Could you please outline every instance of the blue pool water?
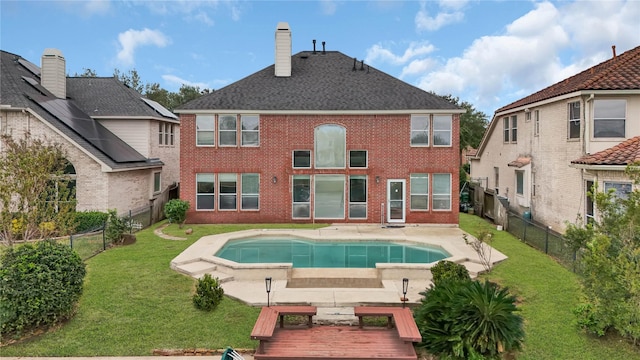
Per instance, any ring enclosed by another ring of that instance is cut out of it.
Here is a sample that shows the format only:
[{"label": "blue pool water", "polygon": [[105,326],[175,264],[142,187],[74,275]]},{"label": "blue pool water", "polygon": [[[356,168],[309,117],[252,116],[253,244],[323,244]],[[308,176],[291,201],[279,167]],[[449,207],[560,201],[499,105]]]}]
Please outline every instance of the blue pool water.
[{"label": "blue pool water", "polygon": [[450,257],[449,253],[440,248],[409,244],[401,244],[385,241],[318,241],[298,239],[249,238],[245,239],[228,241],[214,256],[240,263],[293,263],[293,268],[375,268],[375,263],[430,263]]}]

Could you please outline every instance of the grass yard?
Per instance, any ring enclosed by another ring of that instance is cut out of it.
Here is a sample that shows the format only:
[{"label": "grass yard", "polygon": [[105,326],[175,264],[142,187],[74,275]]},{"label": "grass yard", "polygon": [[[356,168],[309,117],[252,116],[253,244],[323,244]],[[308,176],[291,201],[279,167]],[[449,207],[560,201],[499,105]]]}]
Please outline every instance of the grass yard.
[{"label": "grass yard", "polygon": [[517,295],[520,301],[519,307],[525,320],[525,340],[524,351],[518,355],[518,360],[567,359],[585,360],[616,359],[624,360],[633,359],[640,359],[640,348],[634,347],[626,341],[612,337],[600,339],[589,336],[577,329],[576,320],[571,311],[578,303],[580,288],[577,276],[544,254],[519,241],[505,231],[496,231],[493,225],[476,216],[460,214],[460,228],[472,234],[482,229],[491,230],[495,233],[492,246],[509,257],[506,261],[498,265],[488,277],[492,280],[510,288],[511,292]]},{"label": "grass yard", "polygon": [[[248,338],[260,310],[226,298],[214,312],[208,313],[196,310],[191,303],[195,280],[171,270],[168,265],[172,259],[203,235],[257,228],[282,228],[282,224],[268,225],[205,225],[191,226],[194,232],[189,236],[172,224],[163,231],[168,234],[187,238],[186,241],[165,240],[154,235],[152,228],[140,231],[135,244],[111,249],[88,260],[84,294],[81,299],[77,315],[68,323],[55,330],[23,342],[2,347],[2,356],[123,356],[150,355],[154,349],[219,348],[253,348],[258,344]],[[545,255],[519,241],[506,232],[497,232],[492,225],[475,216],[460,214],[460,227],[473,234],[482,229],[494,229],[494,247],[510,257],[493,271],[489,278],[508,287],[520,298],[526,333],[525,348],[517,359],[545,360],[566,359],[640,359],[640,350],[617,338],[595,339],[577,330],[571,310],[579,301],[579,286],[576,276]],[[288,227],[318,228],[324,224],[288,226]]]}]

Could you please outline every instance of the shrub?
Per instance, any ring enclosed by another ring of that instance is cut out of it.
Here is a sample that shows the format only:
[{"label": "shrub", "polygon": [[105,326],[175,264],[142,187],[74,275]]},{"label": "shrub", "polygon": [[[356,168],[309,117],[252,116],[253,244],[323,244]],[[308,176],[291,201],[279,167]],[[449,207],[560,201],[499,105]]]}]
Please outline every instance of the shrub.
[{"label": "shrub", "polygon": [[223,298],[224,291],[220,286],[218,278],[212,278],[210,274],[206,274],[197,281],[196,292],[193,297],[193,302],[196,308],[201,310],[210,311],[216,308]]},{"label": "shrub", "polygon": [[415,318],[423,339],[420,345],[433,354],[446,358],[467,359],[498,358],[502,353],[520,349],[524,336],[522,317],[516,314],[515,297],[510,295],[506,288],[500,289],[495,283],[474,281],[445,281],[422,293],[424,297],[421,305],[415,310]]},{"label": "shrub", "polygon": [[431,272],[433,277],[433,283],[436,285],[446,280],[459,281],[467,281],[471,280],[469,273],[465,266],[461,264],[456,263],[446,260],[441,260],[436,265],[431,268]]},{"label": "shrub", "polygon": [[186,219],[186,214],[188,209],[190,205],[188,201],[177,199],[172,199],[165,204],[164,209],[165,215],[171,223],[175,223],[179,225],[181,229]]},{"label": "shrub", "polygon": [[124,232],[130,232],[131,228],[128,218],[124,217],[120,217],[117,215],[116,210],[108,210],[108,220],[106,225],[105,234],[106,238],[113,243],[120,243],[122,240]]},{"label": "shrub", "polygon": [[76,303],[82,294],[83,280],[86,272],[85,266],[78,254],[72,250],[69,246],[60,244],[48,240],[9,248],[0,257],[1,266],[0,271],[0,332],[4,336],[11,333],[19,335],[25,330],[36,327],[50,325],[69,318],[73,315]]},{"label": "shrub", "polygon": [[74,220],[75,224],[75,232],[80,233],[87,232],[96,229],[101,228],[109,218],[109,213],[97,211],[85,211],[81,212],[77,212],[74,214],[75,218]]}]

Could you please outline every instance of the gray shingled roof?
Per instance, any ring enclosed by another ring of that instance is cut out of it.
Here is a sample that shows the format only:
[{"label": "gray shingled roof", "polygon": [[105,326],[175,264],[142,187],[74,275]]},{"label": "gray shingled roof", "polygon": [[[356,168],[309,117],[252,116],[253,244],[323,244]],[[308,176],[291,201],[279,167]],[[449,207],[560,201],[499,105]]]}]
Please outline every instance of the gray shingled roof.
[{"label": "gray shingled roof", "polygon": [[[53,99],[57,98],[44,88],[37,89],[22,78],[30,78],[39,83],[40,79],[37,75],[29,71],[21,62],[29,62],[17,55],[4,51],[0,51],[0,104],[16,108],[29,108],[62,133],[112,169],[132,169],[153,166],[160,166],[164,164],[157,160],[153,160],[126,162],[117,162],[93,144],[94,139],[86,139],[80,133],[66,125],[31,99],[35,99],[44,97]],[[132,152],[136,151],[118,137],[116,141],[121,141],[118,146],[128,147]],[[96,126],[108,131],[96,121]],[[37,69],[36,65],[29,63],[29,67]]]},{"label": "gray shingled roof", "polygon": [[143,117],[160,119],[170,121],[177,121],[175,119],[164,116],[153,109],[141,99],[141,95],[135,90],[130,88],[114,77],[69,77],[67,80],[67,97],[74,100],[81,109],[93,117]]},{"label": "gray shingled roof", "polygon": [[292,56],[292,77],[275,77],[274,64],[247,77],[207,95],[202,96],[179,107],[176,112],[187,112],[191,110],[225,109],[273,111],[388,111],[417,110],[459,110],[461,109],[439,96],[430,93],[409,84],[358,61],[354,71],[354,59],[336,51],[319,52],[304,51]]}]

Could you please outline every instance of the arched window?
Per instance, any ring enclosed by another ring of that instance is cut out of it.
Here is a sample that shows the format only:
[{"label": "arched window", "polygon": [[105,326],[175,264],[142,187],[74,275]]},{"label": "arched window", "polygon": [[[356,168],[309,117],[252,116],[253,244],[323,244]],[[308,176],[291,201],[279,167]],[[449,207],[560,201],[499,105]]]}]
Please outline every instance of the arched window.
[{"label": "arched window", "polygon": [[315,168],[346,168],[346,129],[340,125],[330,124],[322,125],[315,128]]}]

